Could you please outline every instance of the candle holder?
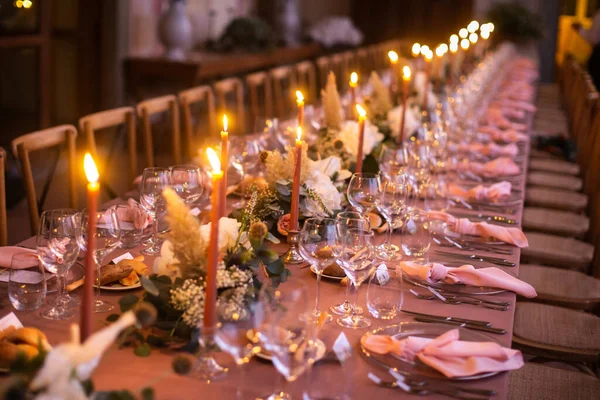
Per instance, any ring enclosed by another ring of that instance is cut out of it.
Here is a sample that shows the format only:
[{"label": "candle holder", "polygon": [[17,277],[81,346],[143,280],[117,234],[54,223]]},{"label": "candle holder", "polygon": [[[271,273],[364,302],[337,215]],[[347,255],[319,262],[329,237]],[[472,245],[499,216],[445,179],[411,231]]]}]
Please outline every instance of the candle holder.
[{"label": "candle holder", "polygon": [[202,328],[202,330],[199,338],[200,352],[191,372],[192,377],[204,381],[208,382],[225,378],[228,372],[228,368],[223,367],[214,359],[213,354],[218,348],[214,340],[214,329],[210,329]]},{"label": "candle holder", "polygon": [[287,242],[290,246],[287,252],[283,255],[283,259],[284,263],[297,264],[303,263],[304,261],[303,257],[300,255],[299,250],[298,243],[299,231],[295,230],[288,231]]}]

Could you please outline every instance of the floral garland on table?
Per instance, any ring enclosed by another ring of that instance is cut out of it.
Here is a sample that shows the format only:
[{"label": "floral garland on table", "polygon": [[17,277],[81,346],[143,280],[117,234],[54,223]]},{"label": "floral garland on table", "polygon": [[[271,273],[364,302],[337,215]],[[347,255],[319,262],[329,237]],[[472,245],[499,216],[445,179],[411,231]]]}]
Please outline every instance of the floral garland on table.
[{"label": "floral garland on table", "polygon": [[[152,276],[142,278],[143,294],[140,298],[132,294],[124,296],[120,301],[121,311],[125,312],[145,300],[157,309],[157,321],[151,329],[133,331],[121,344],[135,346],[135,353],[140,356],[149,356],[152,347],[166,347],[191,351],[196,350],[198,332],[203,320],[206,270],[205,265],[210,233],[210,224],[202,225],[176,193],[169,188],[163,192],[167,206],[166,220],[171,228],[162,246],[160,256],[155,259]],[[229,314],[239,316],[245,308],[244,304],[254,301],[263,281],[269,279],[275,285],[285,281],[290,274],[277,254],[266,247],[265,240],[269,235],[266,225],[257,218],[246,225],[234,219],[222,217],[219,222],[219,262],[217,266],[217,304]],[[108,320],[118,318],[118,314],[112,314]]]}]

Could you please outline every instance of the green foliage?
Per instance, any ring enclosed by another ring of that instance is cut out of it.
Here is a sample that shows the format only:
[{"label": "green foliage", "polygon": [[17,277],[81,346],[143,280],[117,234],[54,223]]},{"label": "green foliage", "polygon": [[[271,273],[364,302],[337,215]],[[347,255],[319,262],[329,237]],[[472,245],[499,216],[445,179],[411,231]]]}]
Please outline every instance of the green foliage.
[{"label": "green foliage", "polygon": [[276,36],[270,26],[264,21],[258,18],[252,17],[240,17],[232,20],[226,27],[224,32],[214,46],[216,50],[225,51],[237,51],[256,52],[275,48],[276,43]]},{"label": "green foliage", "polygon": [[148,343],[143,343],[135,348],[134,353],[137,356],[142,357],[146,357],[150,355],[151,353],[151,349]]},{"label": "green foliage", "polygon": [[543,23],[541,17],[524,6],[516,2],[510,3],[496,3],[488,10],[488,17],[495,27],[494,36],[506,40],[519,43],[539,39],[543,36]]}]

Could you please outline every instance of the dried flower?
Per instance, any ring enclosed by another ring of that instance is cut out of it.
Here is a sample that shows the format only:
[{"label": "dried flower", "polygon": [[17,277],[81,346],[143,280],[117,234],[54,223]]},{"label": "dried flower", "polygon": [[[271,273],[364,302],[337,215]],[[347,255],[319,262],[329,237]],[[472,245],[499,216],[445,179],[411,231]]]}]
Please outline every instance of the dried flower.
[{"label": "dried flower", "polygon": [[381,115],[385,116],[390,109],[392,108],[392,104],[388,87],[382,82],[377,72],[373,71],[370,78],[370,83],[373,89],[371,100],[369,104],[370,109],[373,116],[377,115]]},{"label": "dried flower", "polygon": [[250,226],[248,234],[250,240],[253,240],[258,241],[262,240],[266,237],[268,233],[268,229],[266,225],[262,222],[255,222]]},{"label": "dried flower", "polygon": [[189,357],[187,357],[183,355],[179,355],[175,356],[172,362],[172,368],[175,373],[179,375],[186,375],[191,371],[192,363]]},{"label": "dried flower", "polygon": [[336,83],[336,78],[334,73],[330,71],[326,86],[321,92],[322,101],[325,120],[325,124],[328,128],[335,129],[340,129],[342,121],[343,120],[341,103]]}]

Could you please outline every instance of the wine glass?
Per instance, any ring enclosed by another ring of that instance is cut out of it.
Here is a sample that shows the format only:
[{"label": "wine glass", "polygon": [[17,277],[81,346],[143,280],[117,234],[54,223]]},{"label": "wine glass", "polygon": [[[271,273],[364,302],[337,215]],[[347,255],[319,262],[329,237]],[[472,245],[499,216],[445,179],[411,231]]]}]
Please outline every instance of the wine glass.
[{"label": "wine glass", "polygon": [[381,189],[380,174],[368,173],[354,173],[349,183],[347,190],[347,196],[350,203],[364,218],[365,214],[375,209],[377,197]]},{"label": "wine glass", "polygon": [[166,205],[165,200],[162,194],[163,190],[169,186],[170,180],[170,171],[165,168],[154,167],[145,169],[142,175],[140,203],[143,208],[154,220],[154,230],[152,240],[150,246],[142,250],[142,254],[149,255],[158,255],[160,252],[161,242],[158,236],[159,224],[158,225],[159,218],[166,214]]},{"label": "wine glass", "polygon": [[407,156],[404,147],[400,148],[384,145],[380,153],[379,158],[379,167],[381,172],[384,177],[391,177],[401,172],[407,161]]},{"label": "wine glass", "polygon": [[387,240],[377,247],[378,253],[378,257],[385,260],[397,260],[401,258],[399,251],[399,247],[392,243],[392,238],[394,227],[400,225],[403,217],[406,212],[406,208],[407,192],[408,188],[404,174],[396,175],[383,180],[382,189],[377,199],[376,205],[377,209],[385,219],[387,223]]},{"label": "wine glass", "polygon": [[[308,294],[306,285],[296,279],[285,283],[285,288],[279,289],[274,289],[266,285],[260,290],[255,316],[258,335],[260,342],[272,356],[273,365],[285,378],[287,382],[294,382],[311,366],[315,359],[317,344],[313,334],[315,325],[308,304]],[[273,394],[267,398],[277,400],[292,399],[291,394],[278,390],[277,394]]]},{"label": "wine glass", "polygon": [[[246,137],[235,137],[230,139],[230,147],[231,163],[238,173],[239,173],[241,182],[260,164],[260,154],[263,149],[260,137]],[[245,202],[243,198],[241,200],[233,204],[233,208],[240,208],[245,206]]]},{"label": "wine glass", "polygon": [[15,253],[11,259],[11,269],[9,270],[8,287],[7,291],[9,300],[14,308],[19,311],[30,311],[38,309],[44,302],[47,292],[46,276],[43,265],[36,253],[30,252]]},{"label": "wine glass", "polygon": [[48,319],[59,320],[69,319],[77,314],[77,308],[67,306],[71,299],[69,296],[65,296],[66,292],[65,274],[75,262],[79,254],[79,247],[77,243],[78,226],[79,222],[77,211],[72,209],[56,209],[42,213],[36,243],[37,251],[39,258],[46,270],[57,275],[57,298],[54,306],[41,312],[41,316]]},{"label": "wine glass", "polygon": [[336,262],[336,258],[334,248],[336,246],[337,230],[337,224],[335,219],[327,218],[322,219],[316,218],[309,218],[304,223],[299,235],[299,251],[301,255],[305,260],[313,265],[317,276],[317,292],[313,314],[316,320],[320,316],[321,312],[319,308],[320,288],[320,283],[323,270],[330,265]]},{"label": "wine glass", "polygon": [[[347,233],[348,229],[361,229],[367,231],[371,229],[369,219],[363,217],[358,212],[352,211],[345,211],[336,215],[338,235],[342,237]],[[350,285],[346,285],[346,289],[344,301],[342,303],[330,307],[330,311],[337,315],[346,315],[354,309],[357,314],[362,314],[363,310],[359,305],[350,303],[348,299]],[[341,246],[334,246],[334,252],[337,258],[341,253]]]},{"label": "wine glass", "polygon": [[[338,236],[338,245],[342,246],[341,256],[339,258],[340,265],[344,270],[354,289],[354,302],[356,303],[358,299],[358,290],[360,286],[371,274],[375,266],[375,254],[374,235],[373,231],[365,231],[361,229],[349,229],[345,236]],[[356,314],[353,310],[350,314],[338,319],[337,322],[340,326],[348,328],[365,328],[371,325],[369,318]]]},{"label": "wine glass", "polygon": [[402,248],[406,256],[417,258],[421,258],[425,256],[430,247],[431,239],[430,219],[427,212],[417,209],[412,209],[408,211],[402,231]]},{"label": "wine glass", "polygon": [[203,193],[204,188],[203,175],[201,172],[199,167],[194,165],[177,165],[172,167],[171,168],[171,179],[170,186],[186,204],[192,204],[199,200]]},{"label": "wine glass", "polygon": [[[90,217],[95,219],[96,223],[96,229],[94,233],[94,252],[93,256],[96,269],[96,292],[94,304],[94,312],[110,312],[114,307],[112,304],[105,302],[100,299],[101,275],[101,268],[106,256],[120,246],[120,240],[121,232],[115,208],[112,207],[108,208],[100,208]],[[84,209],[80,214],[80,228],[78,236],[78,242],[79,246],[82,251],[87,251],[89,240],[89,220],[90,216],[88,210]]]}]

